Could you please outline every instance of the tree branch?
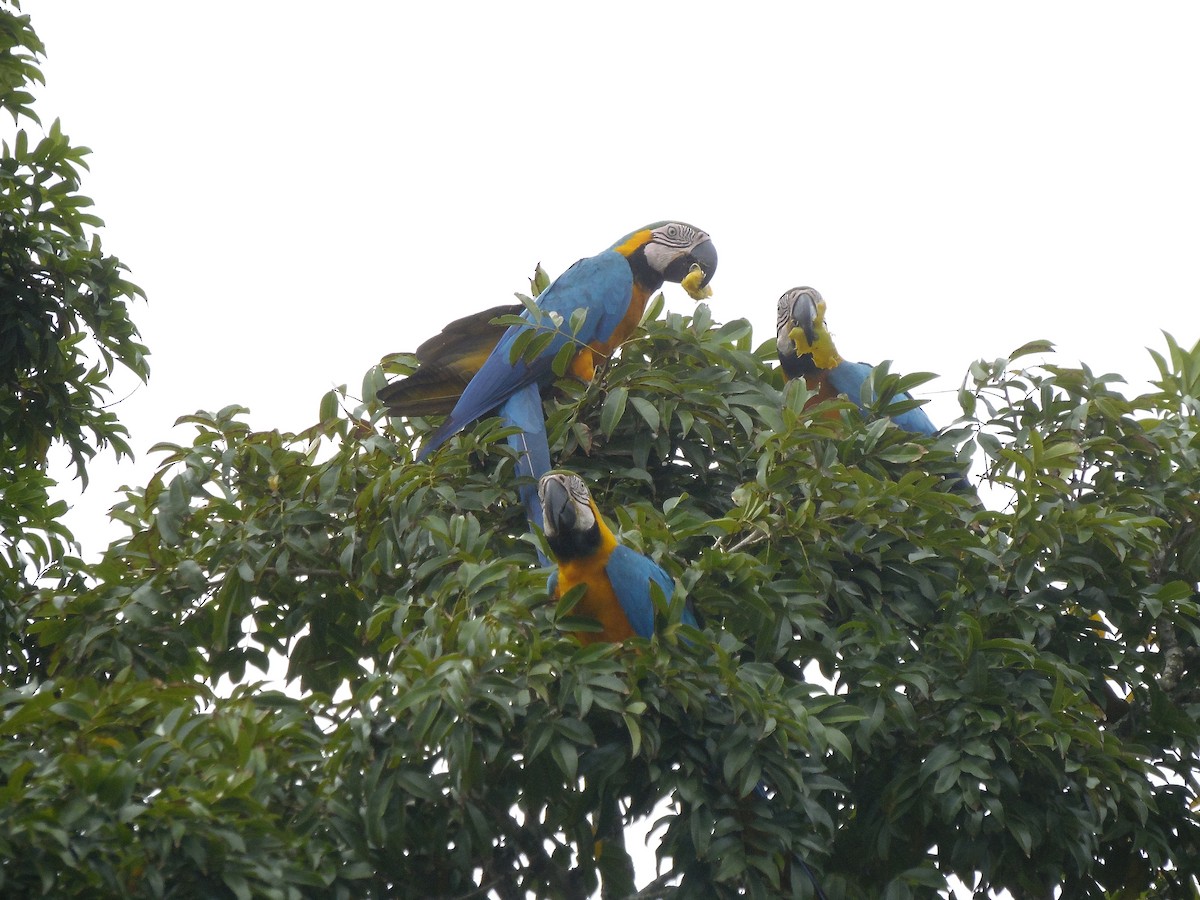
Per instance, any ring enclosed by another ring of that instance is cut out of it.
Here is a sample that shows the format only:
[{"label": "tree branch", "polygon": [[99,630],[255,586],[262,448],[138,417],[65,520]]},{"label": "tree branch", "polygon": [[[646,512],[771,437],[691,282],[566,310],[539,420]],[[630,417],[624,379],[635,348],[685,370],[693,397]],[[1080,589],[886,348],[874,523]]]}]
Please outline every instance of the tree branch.
[{"label": "tree branch", "polygon": [[1178,640],[1174,625],[1164,614],[1156,620],[1155,626],[1163,658],[1162,670],[1159,679],[1159,685],[1164,692],[1170,695],[1177,689],[1185,669],[1185,653]]}]

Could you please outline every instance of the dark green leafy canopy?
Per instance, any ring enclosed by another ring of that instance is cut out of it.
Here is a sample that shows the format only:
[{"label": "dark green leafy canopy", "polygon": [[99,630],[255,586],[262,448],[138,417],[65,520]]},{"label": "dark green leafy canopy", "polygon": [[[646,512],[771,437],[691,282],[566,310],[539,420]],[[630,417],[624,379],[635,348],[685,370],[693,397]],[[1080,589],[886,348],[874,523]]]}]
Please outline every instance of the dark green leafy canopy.
[{"label": "dark green leafy canopy", "polygon": [[[66,504],[50,502],[46,452],[56,442],[68,448],[77,476],[86,483],[86,463],[102,446],[111,446],[118,455],[129,454],[125,430],[108,406],[112,399],[108,381],[118,365],[144,380],[148,373],[145,352],[127,315],[127,302],[142,291],[123,278],[124,266],[103,251],[95,230],[102,222],[86,211],[92,202],[78,192],[88,150],[72,145],[56,120],[42,138],[32,138],[23,127],[0,146],[0,436],[0,482],[4,488],[0,512],[0,625],[4,633],[3,670],[13,675],[41,663],[23,633],[33,583],[39,576],[67,579],[77,563],[69,556],[73,538],[60,521]],[[43,50],[26,17],[0,5],[0,105],[20,125],[23,119],[37,123],[27,87],[43,80],[35,61]]]},{"label": "dark green leafy canopy", "polygon": [[[415,883],[434,896],[625,895],[631,882],[620,826],[671,798],[659,848],[664,874],[650,895],[812,895],[793,859],[805,856],[832,897],[924,896],[951,876],[1019,896],[1189,896],[1200,853],[1195,817],[1199,544],[1194,528],[1195,398],[1200,351],[1170,344],[1158,390],[1129,401],[1086,369],[978,363],[963,388],[964,420],[943,438],[916,438],[841,401],[806,411],[802,384],[781,385],[770,342],[755,348],[745,321],[715,325],[702,305],[693,316],[650,320],[592,385],[561,379],[547,405],[555,461],[585,476],[626,542],[660,561],[680,582],[655,641],[583,649],[570,638],[571,606],[550,603],[512,484],[514,459],[498,420],[486,420],[420,464],[412,461],[426,423],[384,420],[374,403],[354,405],[344,389],[323,399],[320,423],[300,435],[249,431],[238,407],[192,416],[193,443],[162,445],[163,469],[117,508],[131,535],[111,548],[86,592],[46,594],[34,629],[52,663],[53,682],[6,699],[9,784],[3,849],[16,885],[48,878],[66,894],[115,883],[151,897],[202,877],[236,895],[401,896]],[[249,677],[275,651],[287,653],[296,700],[247,689],[223,700],[203,685]],[[983,456],[1004,508],[987,512],[949,490],[963,448]],[[76,795],[94,863],[85,872],[68,862],[85,847],[70,829],[43,835],[29,819]],[[197,791],[183,807],[162,790],[175,766],[237,784],[235,793]],[[129,724],[87,718],[97,704],[146,710]],[[703,632],[678,624],[684,594],[706,618]],[[196,749],[154,750],[181,727]],[[879,402],[908,383],[879,371]],[[372,398],[384,375],[373,369],[361,389]],[[400,374],[412,361],[399,355],[384,366]]]}]

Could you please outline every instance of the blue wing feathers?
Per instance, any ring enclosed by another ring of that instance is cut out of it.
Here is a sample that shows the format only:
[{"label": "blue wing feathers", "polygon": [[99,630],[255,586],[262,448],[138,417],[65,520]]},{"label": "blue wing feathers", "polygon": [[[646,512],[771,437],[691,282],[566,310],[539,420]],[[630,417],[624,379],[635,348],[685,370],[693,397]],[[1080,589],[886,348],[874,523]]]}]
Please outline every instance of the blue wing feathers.
[{"label": "blue wing feathers", "polygon": [[[938,430],[923,409],[918,407],[907,411],[901,414],[892,416],[893,421],[903,430],[931,436],[936,434]],[[900,399],[911,399],[910,395],[906,393],[900,395]]]},{"label": "blue wing feathers", "polygon": [[[659,585],[665,597],[670,598],[674,588],[673,579],[659,566],[647,557],[623,545],[618,545],[610,556],[605,569],[616,595],[635,633],[644,638],[652,638],[654,631],[654,609],[650,585],[652,581]],[[693,626],[699,625],[691,610],[686,608],[681,621]]]},{"label": "blue wing feathers", "polygon": [[[511,350],[518,334],[528,326],[510,326],[479,370],[473,377],[445,422],[426,439],[418,458],[422,459],[460,430],[498,406],[528,385],[549,383],[553,376],[551,367],[555,355],[567,341],[570,316],[576,309],[585,308],[588,312],[577,338],[585,343],[607,339],[627,312],[632,290],[632,272],[626,259],[614,251],[606,251],[597,256],[580,260],[546,289],[537,299],[539,309],[563,316],[562,334],[557,334],[544,351],[529,364],[522,360],[510,362]],[[521,315],[533,325],[532,315],[527,311]]]},{"label": "blue wing feathers", "polygon": [[464,427],[503,403],[508,397],[525,387],[536,383],[538,374],[522,361],[512,364],[508,363],[507,352],[500,356],[502,340],[464,390],[460,399],[444,423],[425,440],[418,458],[423,459]]},{"label": "blue wing feathers", "polygon": [[[864,410],[862,394],[863,384],[872,372],[872,367],[864,363],[843,362],[828,372],[829,384],[839,393],[844,394]],[[939,431],[922,407],[918,407],[890,417],[898,427],[909,432],[930,436],[936,435]],[[976,494],[966,476],[966,471],[964,467],[963,475],[953,481],[954,491],[966,494]],[[911,394],[900,392],[894,400],[912,400]]]},{"label": "blue wing feathers", "polygon": [[664,571],[648,558],[622,545],[618,545],[612,552],[605,569],[617,597],[635,633],[644,638],[652,637],[654,630],[654,612],[650,589],[650,580],[656,580],[668,595],[673,589],[673,584]]},{"label": "blue wing feathers", "polygon": [[[853,363],[844,361],[828,372],[829,383],[837,393],[844,394],[861,408],[865,410],[862,393],[863,385],[873,372],[872,367],[864,363]],[[898,427],[911,432],[929,435],[937,434],[937,429],[922,408],[919,407],[891,417]],[[914,399],[907,393],[903,392],[897,395],[896,400],[910,400]]]},{"label": "blue wing feathers", "polygon": [[633,277],[628,261],[620,254],[613,251],[606,251],[596,256],[580,260],[546,289],[537,299],[539,309],[559,313],[566,321],[577,308],[586,307],[589,312],[579,338],[588,341],[607,338],[626,313],[632,293]]}]

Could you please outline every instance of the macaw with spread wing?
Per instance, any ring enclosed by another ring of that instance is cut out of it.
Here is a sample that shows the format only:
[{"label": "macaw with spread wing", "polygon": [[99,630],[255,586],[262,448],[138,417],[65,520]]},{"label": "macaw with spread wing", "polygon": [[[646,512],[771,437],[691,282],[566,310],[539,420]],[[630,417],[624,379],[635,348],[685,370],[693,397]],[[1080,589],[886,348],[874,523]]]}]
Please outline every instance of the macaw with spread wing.
[{"label": "macaw with spread wing", "polygon": [[[807,386],[817,394],[810,402],[814,404],[844,394],[864,411],[863,385],[874,371],[869,364],[848,362],[839,355],[825,322],[826,304],[820,293],[810,287],[797,287],[786,292],[779,299],[777,309],[777,350],[782,369],[789,379],[804,378]],[[935,435],[939,431],[921,407],[889,415],[897,426],[907,431],[929,436]],[[964,476],[951,481],[954,492],[974,494],[974,490]],[[912,401],[912,395],[901,391],[892,402]]]},{"label": "macaw with spread wing", "polygon": [[[621,642],[635,635],[648,639],[654,635],[654,609],[651,584],[657,584],[667,599],[674,590],[674,581],[664,570],[649,558],[620,543],[604,521],[583,479],[571,472],[551,471],[542,476],[538,485],[546,539],[557,565],[549,580],[550,593],[558,599],[580,584],[587,586],[576,608],[578,614],[596,620],[601,626],[600,632],[581,632],[577,635],[583,643]],[[699,624],[690,608],[685,608],[681,621],[694,627]]]}]

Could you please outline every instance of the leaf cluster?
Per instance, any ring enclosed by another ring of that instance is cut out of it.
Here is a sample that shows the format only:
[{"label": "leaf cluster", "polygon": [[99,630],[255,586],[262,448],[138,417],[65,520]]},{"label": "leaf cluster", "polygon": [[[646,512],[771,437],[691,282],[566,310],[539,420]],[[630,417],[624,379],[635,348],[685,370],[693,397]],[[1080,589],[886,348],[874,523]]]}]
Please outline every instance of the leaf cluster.
[{"label": "leaf cluster", "polygon": [[[110,379],[119,365],[143,381],[147,376],[146,352],[128,315],[128,302],[142,291],[124,278],[125,266],[103,251],[96,229],[103,223],[88,211],[91,201],[79,192],[88,149],[73,145],[55,120],[40,139],[21,128],[0,146],[0,435],[0,483],[4,484],[0,516],[0,626],[4,633],[2,668],[13,673],[36,669],[43,663],[23,632],[35,581],[46,576],[68,583],[79,562],[72,556],[73,537],[60,521],[66,505],[51,502],[46,453],[54,443],[66,447],[78,476],[86,485],[88,460],[107,445],[119,456],[129,454],[125,429],[109,406]],[[39,124],[27,88],[43,79],[36,63],[43,50],[26,17],[0,7],[0,106],[15,118]]]}]

